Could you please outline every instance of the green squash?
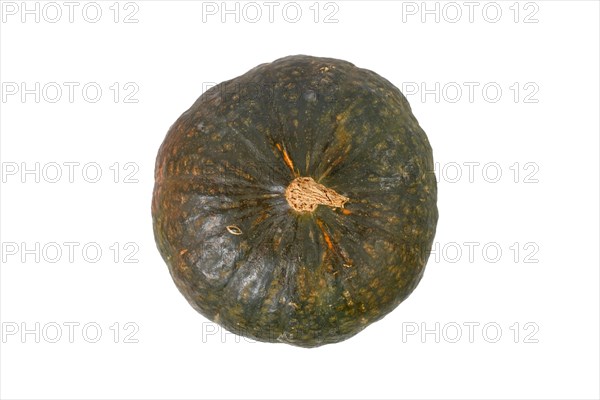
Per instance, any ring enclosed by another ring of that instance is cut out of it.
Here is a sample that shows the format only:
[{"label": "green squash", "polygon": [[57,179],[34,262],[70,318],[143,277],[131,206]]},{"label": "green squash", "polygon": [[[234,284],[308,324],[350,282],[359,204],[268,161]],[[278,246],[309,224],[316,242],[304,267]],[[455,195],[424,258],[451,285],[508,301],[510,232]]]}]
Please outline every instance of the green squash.
[{"label": "green squash", "polygon": [[230,331],[256,340],[312,347],[345,340],[392,311],[415,289],[423,274],[434,236],[438,217],[436,205],[437,192],[430,143],[412,113],[409,104],[397,88],[377,74],[341,60],[298,55],[260,65],[241,76],[207,90],[171,127],[157,155],[152,211],[156,242],[178,289],[198,312]]}]

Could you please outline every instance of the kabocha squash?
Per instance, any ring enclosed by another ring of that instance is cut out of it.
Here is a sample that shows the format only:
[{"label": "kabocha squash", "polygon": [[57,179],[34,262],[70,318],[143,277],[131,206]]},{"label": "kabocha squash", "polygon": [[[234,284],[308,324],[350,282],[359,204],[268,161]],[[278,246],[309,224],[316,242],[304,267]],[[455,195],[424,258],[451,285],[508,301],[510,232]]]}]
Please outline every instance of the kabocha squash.
[{"label": "kabocha squash", "polygon": [[230,331],[259,341],[282,342],[307,348],[345,340],[390,312],[412,292],[422,278],[437,224],[436,188],[431,147],[405,99],[397,88],[377,74],[341,60],[300,55],[287,57],[255,67],[244,75],[209,89],[172,125],[157,155],[152,211],[156,243],[179,290],[198,312]]}]

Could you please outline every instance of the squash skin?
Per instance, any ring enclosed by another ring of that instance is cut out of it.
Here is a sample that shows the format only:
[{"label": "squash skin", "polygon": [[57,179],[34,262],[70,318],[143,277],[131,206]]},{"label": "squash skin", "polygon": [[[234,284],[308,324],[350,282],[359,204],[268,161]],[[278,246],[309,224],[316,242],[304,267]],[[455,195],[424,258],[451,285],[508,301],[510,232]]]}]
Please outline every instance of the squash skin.
[{"label": "squash skin", "polygon": [[[421,280],[434,237],[438,217],[436,184],[431,147],[403,95],[393,84],[373,72],[341,60],[298,55],[260,65],[241,76],[208,90],[172,125],[157,155],[152,210],[155,241],[178,289],[198,312],[230,331],[259,341],[281,342],[304,347],[313,347],[345,340],[386,315],[407,298]],[[314,212],[299,213],[291,208],[284,196],[287,185],[298,176],[307,176],[350,199],[342,209],[319,205]]]}]

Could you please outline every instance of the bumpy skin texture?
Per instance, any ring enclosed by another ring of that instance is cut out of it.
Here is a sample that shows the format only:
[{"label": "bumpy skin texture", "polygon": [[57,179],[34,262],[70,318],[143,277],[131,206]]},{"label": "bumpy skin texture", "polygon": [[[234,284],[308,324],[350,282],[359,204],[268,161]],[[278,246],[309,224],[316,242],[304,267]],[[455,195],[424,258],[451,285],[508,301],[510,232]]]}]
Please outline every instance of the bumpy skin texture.
[{"label": "bumpy skin texture", "polygon": [[[157,157],[152,212],[156,242],[179,290],[198,312],[232,332],[262,341],[283,342],[307,348],[346,340],[390,312],[410,294],[422,278],[437,224],[436,188],[431,147],[403,95],[391,83],[370,70],[361,69],[345,61],[299,55],[287,57],[258,66],[243,75],[207,90],[171,127]],[[290,181],[304,175],[350,199],[342,209],[319,205],[314,212],[299,213],[291,208],[284,195]]]}]

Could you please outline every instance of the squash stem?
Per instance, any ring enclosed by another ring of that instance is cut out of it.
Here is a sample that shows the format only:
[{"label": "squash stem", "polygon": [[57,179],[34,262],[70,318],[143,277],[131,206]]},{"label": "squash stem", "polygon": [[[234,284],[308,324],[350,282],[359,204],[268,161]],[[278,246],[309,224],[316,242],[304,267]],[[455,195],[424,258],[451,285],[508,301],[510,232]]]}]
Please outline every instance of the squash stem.
[{"label": "squash stem", "polygon": [[295,211],[302,212],[311,212],[315,210],[319,204],[335,208],[343,208],[345,203],[350,199],[337,193],[337,192],[318,183],[312,177],[297,177],[288,186],[285,192],[285,196],[288,203]]}]

